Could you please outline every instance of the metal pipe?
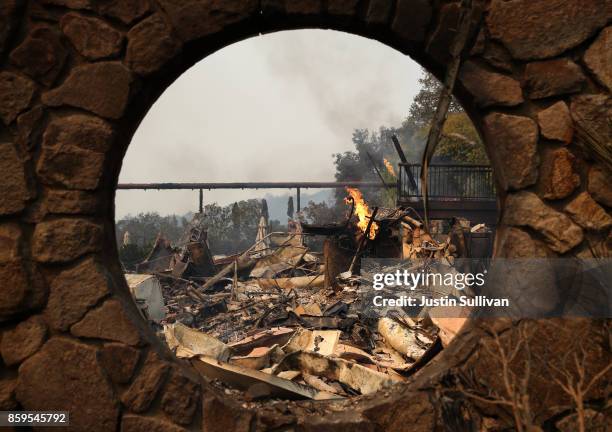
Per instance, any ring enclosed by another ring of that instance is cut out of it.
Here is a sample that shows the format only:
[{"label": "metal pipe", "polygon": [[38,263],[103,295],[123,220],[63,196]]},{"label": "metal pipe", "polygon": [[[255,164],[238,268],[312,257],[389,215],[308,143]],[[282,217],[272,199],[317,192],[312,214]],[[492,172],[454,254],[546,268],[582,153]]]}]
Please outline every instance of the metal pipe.
[{"label": "metal pipe", "polygon": [[343,188],[347,187],[368,188],[385,188],[392,187],[392,184],[382,184],[378,182],[348,181],[350,182],[237,182],[195,183],[121,183],[117,185],[117,189],[122,190],[146,190],[150,189],[157,190],[193,190],[200,189],[204,190],[223,189],[271,189],[322,188]]}]

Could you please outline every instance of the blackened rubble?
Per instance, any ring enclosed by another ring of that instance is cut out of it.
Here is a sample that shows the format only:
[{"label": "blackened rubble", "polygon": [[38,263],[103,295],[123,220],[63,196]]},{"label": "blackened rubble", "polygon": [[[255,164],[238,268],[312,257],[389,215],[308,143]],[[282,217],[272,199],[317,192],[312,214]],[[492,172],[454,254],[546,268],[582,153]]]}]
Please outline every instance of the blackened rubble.
[{"label": "blackened rubble", "polygon": [[[299,217],[290,222],[290,232],[267,232],[267,220],[262,214],[256,239],[250,248],[230,256],[214,256],[208,247],[205,219],[198,213],[188,226],[179,246],[172,246],[160,234],[148,258],[136,268],[140,274],[126,274],[135,301],[160,337],[178,357],[188,359],[205,379],[246,401],[281,399],[337,399],[372,393],[402,381],[414,373],[448,343],[464,323],[465,318],[438,318],[424,311],[416,315],[399,308],[386,308],[375,311],[364,306],[364,292],[371,291],[371,270],[361,268],[362,258],[398,258],[411,263],[440,258],[451,266],[456,257],[467,257],[466,237],[473,231],[488,231],[482,224],[470,230],[468,221],[456,221],[449,234],[442,234],[441,225],[432,222],[429,234],[411,209],[369,208],[359,193],[350,193],[350,213],[345,221],[323,226],[301,223]],[[306,246],[306,237],[325,236],[323,251],[315,251]]]}]

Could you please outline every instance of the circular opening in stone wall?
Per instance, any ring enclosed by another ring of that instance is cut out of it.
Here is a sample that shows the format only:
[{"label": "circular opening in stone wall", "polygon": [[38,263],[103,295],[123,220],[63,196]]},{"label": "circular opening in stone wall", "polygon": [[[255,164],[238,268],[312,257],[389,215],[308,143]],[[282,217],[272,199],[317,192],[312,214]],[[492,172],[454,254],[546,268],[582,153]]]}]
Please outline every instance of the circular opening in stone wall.
[{"label": "circular opening in stone wall", "polygon": [[[422,160],[442,90],[440,82],[408,57],[375,41],[335,31],[299,30],[256,37],[228,46],[194,65],[165,90],[140,124],[124,159],[115,202],[117,249],[130,291],[144,319],[177,357],[188,359],[205,379],[224,392],[252,404],[281,399],[332,400],[371,394],[407,380],[448,345],[466,320],[470,307],[460,307],[441,313],[435,304],[401,304],[411,287],[399,280],[381,289],[379,275],[442,266],[456,273],[462,258],[473,258],[469,265],[483,265],[491,255],[497,215],[496,195],[492,172],[481,138],[461,105],[453,98],[428,170],[428,218],[423,203]],[[460,296],[456,286],[447,286],[435,295],[417,282],[415,291],[429,299]]]}]

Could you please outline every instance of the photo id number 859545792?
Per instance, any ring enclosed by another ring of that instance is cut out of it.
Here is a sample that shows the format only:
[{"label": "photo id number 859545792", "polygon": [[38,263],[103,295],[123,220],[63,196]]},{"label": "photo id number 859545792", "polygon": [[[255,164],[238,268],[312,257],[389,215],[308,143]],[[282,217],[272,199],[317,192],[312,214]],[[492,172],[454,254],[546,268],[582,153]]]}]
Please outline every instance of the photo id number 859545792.
[{"label": "photo id number 859545792", "polygon": [[0,411],[0,427],[5,426],[34,426],[38,427],[51,426],[69,426],[69,413],[65,411]]}]

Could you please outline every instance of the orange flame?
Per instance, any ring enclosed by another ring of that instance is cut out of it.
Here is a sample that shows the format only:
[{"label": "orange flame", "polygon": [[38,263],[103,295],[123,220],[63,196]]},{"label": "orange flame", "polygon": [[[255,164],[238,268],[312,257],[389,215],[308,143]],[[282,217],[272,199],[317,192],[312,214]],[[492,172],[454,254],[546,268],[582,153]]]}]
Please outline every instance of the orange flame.
[{"label": "orange flame", "polygon": [[[368,225],[369,219],[372,213],[364,199],[362,194],[359,189],[347,187],[346,189],[349,195],[353,198],[355,205],[354,214],[357,215],[359,222],[358,220],[357,226],[365,233]],[[379,225],[375,222],[373,222],[370,227],[369,238],[374,239],[379,229]],[[346,198],[344,203],[350,204],[350,200]]]},{"label": "orange flame", "polygon": [[384,160],[383,158],[384,164],[387,170],[392,176],[396,178],[397,177],[395,173],[394,169],[391,163],[385,158]]}]

